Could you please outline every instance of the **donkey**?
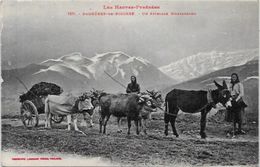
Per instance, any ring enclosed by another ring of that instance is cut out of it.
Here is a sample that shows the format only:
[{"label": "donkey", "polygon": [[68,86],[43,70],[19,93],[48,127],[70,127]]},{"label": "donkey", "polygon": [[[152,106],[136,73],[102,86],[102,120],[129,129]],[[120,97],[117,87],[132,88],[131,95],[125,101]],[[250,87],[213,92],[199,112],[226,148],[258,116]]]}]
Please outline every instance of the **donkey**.
[{"label": "donkey", "polygon": [[223,85],[218,84],[214,79],[214,82],[217,87],[217,89],[209,91],[205,91],[201,90],[197,91],[191,90],[186,90],[174,89],[168,93],[167,94],[165,100],[165,106],[166,104],[164,117],[165,127],[165,134],[167,137],[168,133],[168,123],[170,122],[172,127],[173,133],[177,138],[179,136],[177,132],[175,127],[175,123],[179,109],[186,113],[196,113],[201,112],[200,129],[200,136],[205,139],[207,137],[205,132],[206,124],[206,118],[208,113],[217,103],[221,103],[226,108],[231,105],[230,98],[231,96],[226,83],[223,79]]}]

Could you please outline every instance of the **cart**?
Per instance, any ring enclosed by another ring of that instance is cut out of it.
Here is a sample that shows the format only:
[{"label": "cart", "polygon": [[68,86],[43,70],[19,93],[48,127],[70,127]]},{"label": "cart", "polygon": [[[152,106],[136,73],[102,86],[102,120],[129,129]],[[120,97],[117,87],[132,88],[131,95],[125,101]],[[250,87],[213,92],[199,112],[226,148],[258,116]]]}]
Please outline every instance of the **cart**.
[{"label": "cart", "polygon": [[[20,96],[21,107],[20,108],[21,120],[25,127],[29,128],[32,127],[37,127],[39,123],[39,115],[45,113],[44,106],[44,102],[48,94],[55,94],[57,95],[61,93],[61,91],[57,93],[47,93],[47,95],[45,91],[45,95],[39,95],[39,93],[36,93],[35,89],[35,87],[38,91],[40,86],[41,90],[43,86],[42,85],[49,87],[55,85],[57,88],[58,86],[57,85],[50,83],[46,83],[42,82],[38,84],[35,84],[30,90],[31,92],[28,91],[27,93]],[[57,115],[52,115],[52,116],[51,120],[55,123],[60,123],[63,121],[64,117],[65,116]],[[21,98],[22,96],[27,98],[21,100]],[[32,94],[28,96],[28,92]],[[45,88],[44,87],[45,90],[44,91],[47,89]],[[43,92],[42,90],[41,94]]]}]

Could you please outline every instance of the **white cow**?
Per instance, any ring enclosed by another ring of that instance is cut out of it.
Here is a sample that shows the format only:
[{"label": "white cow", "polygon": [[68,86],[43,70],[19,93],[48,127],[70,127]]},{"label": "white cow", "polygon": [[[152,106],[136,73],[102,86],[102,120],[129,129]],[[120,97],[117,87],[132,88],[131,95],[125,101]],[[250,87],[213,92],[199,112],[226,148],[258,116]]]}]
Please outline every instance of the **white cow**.
[{"label": "white cow", "polygon": [[83,114],[85,119],[85,117],[86,113],[94,108],[89,97],[85,96],[81,96],[80,98],[75,97],[71,95],[67,96],[48,95],[46,99],[45,100],[45,128],[51,128],[51,115],[62,115],[67,116],[68,126],[68,130],[71,130],[71,120],[75,114],[75,117],[73,121],[75,130],[84,133],[78,129],[77,122],[77,118],[79,114]]}]

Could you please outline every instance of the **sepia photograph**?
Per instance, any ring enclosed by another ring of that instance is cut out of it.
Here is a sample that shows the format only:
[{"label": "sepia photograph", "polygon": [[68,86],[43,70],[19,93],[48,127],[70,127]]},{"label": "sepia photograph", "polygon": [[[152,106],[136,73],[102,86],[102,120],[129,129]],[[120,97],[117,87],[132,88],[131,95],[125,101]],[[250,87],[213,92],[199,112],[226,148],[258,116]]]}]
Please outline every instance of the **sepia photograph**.
[{"label": "sepia photograph", "polygon": [[1,125],[1,166],[177,166],[259,166],[259,160],[259,1],[255,0],[202,0],[87,0],[83,1],[77,0],[4,0],[0,2],[1,8]]}]

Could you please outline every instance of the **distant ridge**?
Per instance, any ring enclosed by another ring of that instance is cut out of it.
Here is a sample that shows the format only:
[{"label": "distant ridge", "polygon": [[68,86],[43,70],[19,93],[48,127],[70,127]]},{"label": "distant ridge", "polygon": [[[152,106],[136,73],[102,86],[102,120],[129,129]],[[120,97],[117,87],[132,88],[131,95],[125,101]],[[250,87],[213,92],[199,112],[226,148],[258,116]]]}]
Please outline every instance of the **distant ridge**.
[{"label": "distant ridge", "polygon": [[258,60],[259,53],[259,49],[257,48],[255,49],[251,49],[236,51],[224,52],[220,52],[216,51],[199,53],[198,54],[187,57],[175,62],[171,63],[168,65],[160,67],[159,69],[163,72],[170,77],[175,79],[180,82],[182,82],[188,80],[219,70],[229,67],[242,65],[252,60]]}]

